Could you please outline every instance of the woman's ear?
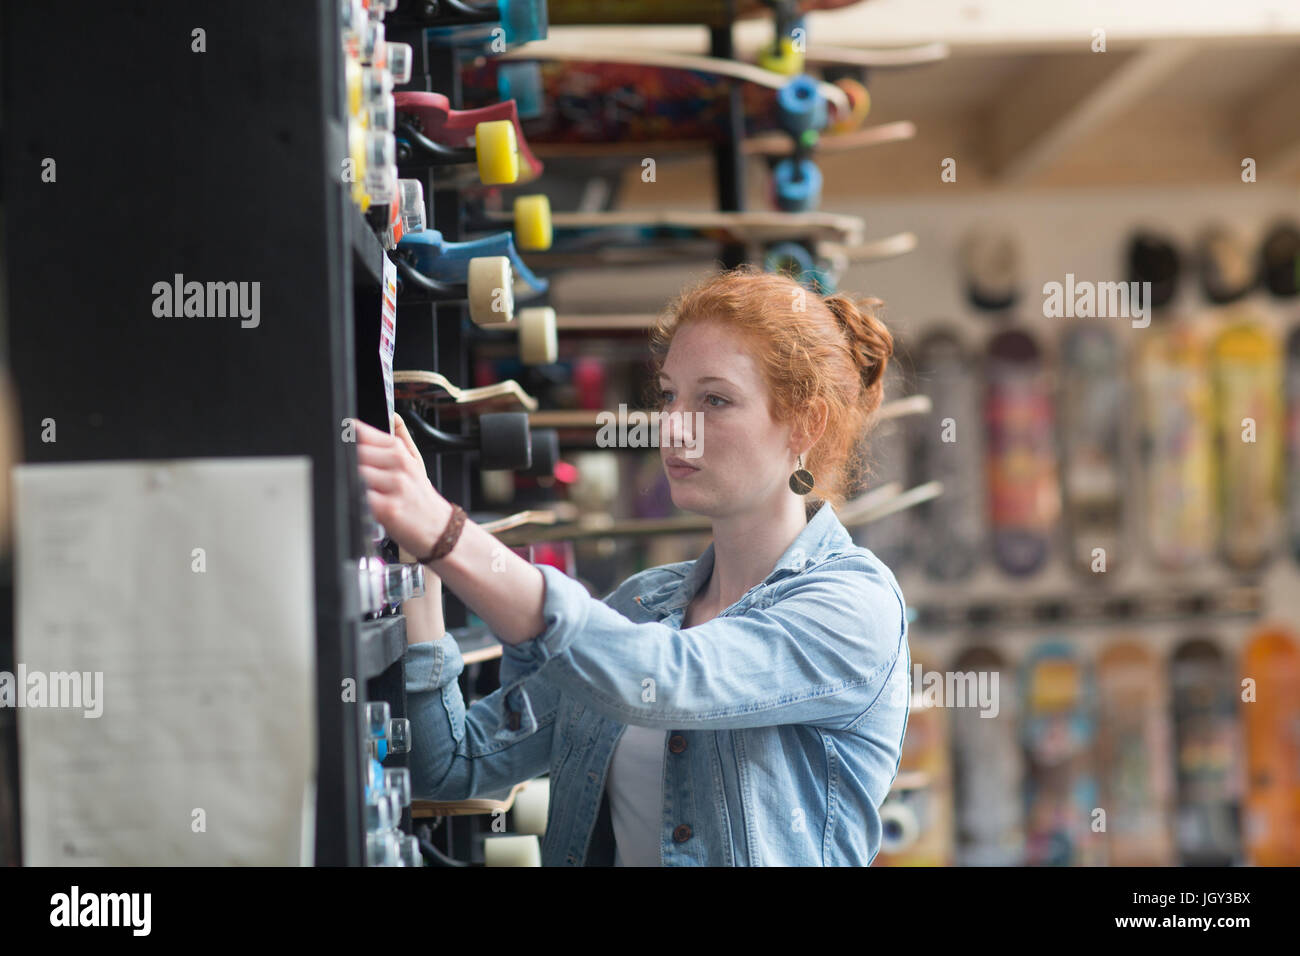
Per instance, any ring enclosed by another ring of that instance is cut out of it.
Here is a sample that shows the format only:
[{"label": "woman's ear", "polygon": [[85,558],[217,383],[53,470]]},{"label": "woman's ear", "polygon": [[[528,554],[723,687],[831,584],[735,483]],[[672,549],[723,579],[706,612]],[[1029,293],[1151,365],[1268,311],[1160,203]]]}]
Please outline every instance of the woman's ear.
[{"label": "woman's ear", "polygon": [[791,453],[797,455],[801,453],[800,449],[810,449],[822,438],[828,423],[829,409],[825,399],[815,399],[810,405],[807,411],[800,415],[792,430],[791,443]]}]

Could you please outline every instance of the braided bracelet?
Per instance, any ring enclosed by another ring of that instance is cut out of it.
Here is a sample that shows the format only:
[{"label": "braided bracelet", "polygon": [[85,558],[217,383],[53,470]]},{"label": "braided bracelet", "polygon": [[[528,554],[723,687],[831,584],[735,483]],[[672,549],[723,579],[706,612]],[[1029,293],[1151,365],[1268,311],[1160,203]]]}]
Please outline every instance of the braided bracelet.
[{"label": "braided bracelet", "polygon": [[430,555],[419,560],[421,564],[429,564],[442,558],[449,554],[454,547],[460,535],[466,516],[465,511],[457,504],[453,503],[453,511],[445,529],[435,544],[434,548]]}]

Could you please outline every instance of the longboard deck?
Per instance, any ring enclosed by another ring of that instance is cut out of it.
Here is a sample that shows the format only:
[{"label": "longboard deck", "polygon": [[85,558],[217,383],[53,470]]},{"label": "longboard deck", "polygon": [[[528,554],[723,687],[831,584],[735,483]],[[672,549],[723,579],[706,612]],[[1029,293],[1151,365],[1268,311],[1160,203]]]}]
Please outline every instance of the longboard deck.
[{"label": "longboard deck", "polygon": [[1070,325],[1062,337],[1059,411],[1063,458],[1062,493],[1071,562],[1079,572],[1094,581],[1105,581],[1104,573],[1111,574],[1123,563],[1121,545],[1125,479],[1122,464],[1122,426],[1129,409],[1120,343],[1111,330],[1088,320]]},{"label": "longboard deck", "polygon": [[[548,0],[549,22],[554,25],[673,24],[695,24],[713,26],[725,26],[736,20],[756,18],[772,14],[772,7],[762,0]],[[801,0],[796,6],[800,12],[835,9],[860,3],[864,0]]]},{"label": "longboard deck", "polygon": [[[632,142],[569,142],[539,143],[533,151],[538,158],[595,159],[632,159],[639,163],[645,156],[653,156],[657,160],[703,154],[715,145],[710,139],[680,139]],[[844,133],[827,133],[818,138],[815,153],[822,155],[848,152],[891,143],[910,141],[916,137],[916,125],[909,121],[895,121]],[[747,156],[776,157],[791,155],[792,147],[790,138],[786,133],[764,132],[742,139],[741,152]]]},{"label": "longboard deck", "polygon": [[957,673],[997,674],[996,697],[999,709],[994,717],[984,716],[979,708],[971,706],[952,708],[953,772],[955,811],[955,863],[965,866],[1014,866],[1022,864],[1024,853],[1024,823],[1022,797],[1024,762],[1017,735],[1015,674],[1002,655],[990,647],[976,646],[963,651],[952,666]]},{"label": "longboard deck", "polygon": [[1255,700],[1241,704],[1247,756],[1244,833],[1247,855],[1252,864],[1264,866],[1300,866],[1300,737],[1296,734],[1300,723],[1300,646],[1289,632],[1277,627],[1264,627],[1251,639],[1242,657],[1242,676],[1255,681]]},{"label": "longboard deck", "polygon": [[1166,771],[1171,762],[1168,721],[1164,708],[1164,673],[1152,651],[1133,641],[1121,641],[1103,650],[1097,665],[1098,758],[1101,804],[1106,810],[1107,865],[1115,866],[1163,866],[1172,863],[1173,845],[1169,825],[1172,783]]},{"label": "longboard deck", "polygon": [[1229,866],[1241,861],[1239,742],[1241,738],[1236,705],[1236,691],[1228,658],[1214,642],[1203,638],[1187,640],[1174,649],[1170,665],[1177,804],[1175,829],[1180,862],[1192,866]]}]

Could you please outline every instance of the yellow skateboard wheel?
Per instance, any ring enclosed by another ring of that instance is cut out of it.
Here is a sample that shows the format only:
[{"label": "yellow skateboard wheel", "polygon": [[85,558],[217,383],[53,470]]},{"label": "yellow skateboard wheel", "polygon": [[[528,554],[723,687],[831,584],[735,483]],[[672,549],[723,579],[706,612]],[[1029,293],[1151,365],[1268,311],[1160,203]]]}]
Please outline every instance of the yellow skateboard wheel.
[{"label": "yellow skateboard wheel", "polygon": [[522,251],[543,251],[549,249],[552,243],[552,227],[549,197],[544,194],[537,194],[517,197],[514,202],[514,226],[516,246]]},{"label": "yellow skateboard wheel", "polygon": [[469,260],[467,275],[470,318],[477,325],[486,327],[506,325],[514,322],[513,271],[509,259],[503,256],[493,257],[480,257]]},{"label": "yellow skateboard wheel", "polygon": [[557,325],[555,309],[548,307],[521,309],[518,314],[519,327],[519,350],[521,361],[526,365],[546,365],[555,363],[558,358]]},{"label": "yellow skateboard wheel", "polygon": [[831,124],[831,133],[845,133],[854,131],[862,126],[870,112],[871,100],[867,87],[859,81],[848,77],[835,80],[835,84],[845,92],[849,99],[851,110],[848,116]]},{"label": "yellow skateboard wheel", "polygon": [[804,56],[802,52],[796,50],[792,39],[788,37],[783,37],[780,42],[780,51],[767,48],[759,55],[758,62],[760,66],[773,72],[788,76],[796,76],[804,71]]},{"label": "yellow skateboard wheel", "polygon": [[514,124],[507,119],[477,124],[475,137],[477,163],[481,182],[486,185],[498,185],[515,183],[519,177],[519,163]]},{"label": "yellow skateboard wheel", "polygon": [[345,59],[345,77],[348,111],[349,116],[361,119],[362,107],[362,69],[359,63],[350,57]]}]

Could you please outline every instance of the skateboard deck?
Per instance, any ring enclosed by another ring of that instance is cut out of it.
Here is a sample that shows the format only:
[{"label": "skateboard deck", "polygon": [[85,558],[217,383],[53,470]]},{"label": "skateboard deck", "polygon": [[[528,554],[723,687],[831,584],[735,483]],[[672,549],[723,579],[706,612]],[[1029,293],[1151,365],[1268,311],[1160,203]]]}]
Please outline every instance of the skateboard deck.
[{"label": "skateboard deck", "polygon": [[988,647],[973,647],[965,650],[952,665],[957,673],[981,672],[998,675],[996,717],[983,716],[979,707],[954,707],[951,712],[955,821],[955,864],[965,866],[1020,866],[1024,857],[1023,780],[1024,758],[1017,735],[1015,674],[1000,653]]},{"label": "skateboard deck", "polygon": [[864,222],[860,217],[821,212],[786,213],[782,212],[719,212],[624,210],[592,213],[560,212],[552,214],[553,248],[559,251],[583,251],[621,244],[640,247],[648,243],[699,239],[742,244],[766,243],[787,240],[827,241],[855,247],[863,242]]},{"label": "skateboard deck", "polygon": [[476,109],[453,110],[446,95],[429,92],[396,92],[394,98],[399,126],[398,141],[398,162],[410,161],[413,145],[401,135],[400,124],[408,124],[421,135],[445,147],[468,148],[473,141],[479,153],[479,174],[481,183],[522,183],[537,179],[544,167],[533,153],[521,126],[516,104],[512,101],[496,102]]},{"label": "skateboard deck", "polygon": [[410,401],[418,401],[464,408],[472,406],[475,413],[516,411],[535,412],[538,407],[537,400],[528,394],[513,379],[486,386],[462,389],[456,386],[440,373],[420,370],[398,370],[393,373],[395,398]]},{"label": "skateboard deck", "polygon": [[[742,135],[748,138],[766,132],[783,130],[798,135],[801,121],[818,130],[831,121],[843,123],[853,114],[853,102],[843,85],[801,79],[816,94],[811,100],[797,97],[807,110],[793,118],[782,107],[792,80],[787,76],[737,61],[662,52],[566,49],[557,47],[535,53],[527,49],[502,60],[538,60],[541,113],[524,120],[523,130],[530,143],[568,143],[645,142],[683,139],[716,143],[728,135],[732,81],[738,82],[744,120]],[[461,73],[465,102],[482,105],[502,99],[498,60],[490,60]]]},{"label": "skateboard deck", "polygon": [[[872,485],[896,482],[904,487],[908,484],[913,430],[908,427],[915,419],[910,417],[878,419],[869,434],[869,455],[872,472],[871,481]],[[910,509],[883,517],[866,527],[861,527],[851,535],[857,544],[867,547],[896,574],[912,561],[915,542],[914,513]],[[912,385],[910,371],[901,357],[904,350],[900,346],[886,368],[883,393],[892,400],[899,400]]]},{"label": "skateboard deck", "polygon": [[1212,404],[1209,383],[1207,351],[1202,337],[1192,327],[1177,322],[1169,327],[1145,329],[1138,362],[1138,378],[1142,401],[1144,467],[1148,542],[1152,558],[1167,571],[1189,569],[1209,559],[1217,536],[1213,491]]},{"label": "skateboard deck", "polygon": [[1101,806],[1105,808],[1107,864],[1113,866],[1162,866],[1172,864],[1173,844],[1169,826],[1172,790],[1168,769],[1171,755],[1163,669],[1152,651],[1135,642],[1120,641],[1104,649],[1097,663],[1098,760]]},{"label": "skateboard deck", "polygon": [[[764,0],[548,0],[550,23],[557,25],[654,24],[696,24],[712,26],[725,26],[736,20],[760,17],[772,14],[772,6]],[[840,8],[862,2],[862,0],[800,0],[794,5],[799,13]]]},{"label": "skateboard deck", "polygon": [[980,558],[985,538],[984,505],[979,427],[969,413],[979,404],[979,389],[974,356],[969,353],[953,329],[933,331],[922,340],[917,351],[917,383],[931,398],[934,413],[917,429],[916,474],[941,482],[944,495],[917,508],[918,526],[925,530],[917,536],[918,561],[928,576],[939,581],[957,581],[971,574]]},{"label": "skateboard deck", "polygon": [[1054,416],[1044,357],[1035,340],[1022,330],[1010,330],[997,334],[987,346],[985,406],[987,477],[994,556],[1002,570],[1019,577],[1037,572],[1046,564],[1060,507],[1053,425]]},{"label": "skateboard deck", "polygon": [[1170,665],[1176,784],[1176,841],[1181,864],[1192,866],[1230,866],[1240,861],[1240,776],[1238,764],[1239,730],[1233,669],[1217,644],[1205,639],[1191,639],[1179,645],[1173,652]]},{"label": "skateboard deck", "polygon": [[1019,685],[1025,698],[1022,708],[1022,738],[1027,752],[1026,861],[1027,865],[1097,865],[1100,861],[1098,840],[1092,830],[1092,811],[1098,806],[1093,754],[1095,730],[1091,714],[1091,688],[1087,669],[1069,645],[1054,642],[1038,646],[1027,658]]},{"label": "skateboard deck", "polygon": [[[1220,468],[1221,553],[1224,560],[1237,571],[1261,568],[1273,555],[1280,520],[1279,497],[1283,427],[1281,355],[1276,339],[1261,325],[1243,320],[1220,332],[1212,347],[1212,359]],[[1253,424],[1248,433],[1248,418]]]},{"label": "skateboard deck", "polygon": [[1285,489],[1286,531],[1290,553],[1293,560],[1300,562],[1300,326],[1290,332],[1286,341],[1284,432],[1285,448]]},{"label": "skateboard deck", "polygon": [[[952,828],[953,822],[951,764],[947,710],[944,706],[928,706],[923,693],[914,693],[912,675],[908,674],[905,689],[912,697],[897,777],[880,810],[882,833],[880,849],[874,861],[875,866],[948,866],[952,860]],[[913,655],[913,669],[919,666],[924,674],[931,670],[925,655]]]},{"label": "skateboard deck", "polygon": [[1242,656],[1242,676],[1255,680],[1256,700],[1240,704],[1246,745],[1244,840],[1248,862],[1263,866],[1300,866],[1300,647],[1290,633],[1277,627],[1265,627],[1252,638]]},{"label": "skateboard deck", "polygon": [[[606,159],[639,162],[649,154],[659,161],[697,155],[711,147],[711,141],[702,139],[672,139],[651,141],[580,143],[538,143],[533,151],[540,158],[562,157],[569,159]],[[916,125],[909,121],[896,121],[846,132],[822,134],[817,140],[815,152],[822,155],[845,152],[915,139]],[[741,140],[741,152],[746,156],[780,157],[790,155],[793,149],[790,137],[786,133],[766,132]]]},{"label": "skateboard deck", "polygon": [[1112,329],[1087,321],[1070,324],[1062,338],[1059,412],[1063,454],[1063,508],[1069,541],[1069,554],[1074,567],[1094,581],[1103,577],[1095,572],[1094,548],[1104,549],[1105,571],[1111,574],[1122,561],[1123,496],[1125,481],[1122,459],[1122,427],[1129,407],[1121,346]]}]

